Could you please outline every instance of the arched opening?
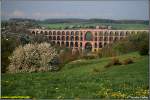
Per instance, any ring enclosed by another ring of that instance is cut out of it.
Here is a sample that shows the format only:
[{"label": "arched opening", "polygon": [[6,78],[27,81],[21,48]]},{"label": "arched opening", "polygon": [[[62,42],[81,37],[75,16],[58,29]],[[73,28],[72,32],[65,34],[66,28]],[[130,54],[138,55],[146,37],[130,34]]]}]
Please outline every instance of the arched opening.
[{"label": "arched opening", "polygon": [[97,43],[95,43],[95,48],[97,48]]},{"label": "arched opening", "polygon": [[113,36],[113,32],[111,30],[110,35],[111,36]]},{"label": "arched opening", "polygon": [[73,42],[70,42],[70,47],[72,48],[74,46]]},{"label": "arched opening", "polygon": [[52,40],[52,38],[53,37],[49,36],[49,40]]},{"label": "arched opening", "polygon": [[100,36],[99,41],[103,41],[103,37],[101,37]]},{"label": "arched opening", "polygon": [[65,36],[62,36],[62,40],[65,41]]},{"label": "arched opening", "polygon": [[66,47],[69,47],[69,42],[66,42]]},{"label": "arched opening", "polygon": [[43,34],[45,32],[42,31],[39,33]]},{"label": "arched opening", "polygon": [[85,40],[88,41],[92,41],[93,40],[92,37],[92,33],[90,32],[86,32],[85,36]]},{"label": "arched opening", "polygon": [[124,34],[124,32],[122,30],[120,33],[120,36],[123,36]]},{"label": "arched opening", "polygon": [[72,40],[70,41],[74,41],[74,37],[72,35],[70,39]]},{"label": "arched opening", "polygon": [[91,52],[92,50],[92,44],[89,42],[88,41],[85,45],[85,51],[87,52]]},{"label": "arched opening", "polygon": [[71,35],[74,35],[74,33],[75,32],[71,31]]},{"label": "arched opening", "polygon": [[82,47],[82,42],[80,42],[80,47]]},{"label": "arched opening", "polygon": [[78,36],[79,34],[78,30],[77,32],[76,30],[75,35]]},{"label": "arched opening", "polygon": [[52,35],[52,33],[53,32],[49,31],[49,35]]},{"label": "arched opening", "polygon": [[56,35],[56,31],[53,31],[53,35]]},{"label": "arched opening", "polygon": [[48,33],[49,32],[45,31],[45,35],[48,35]]},{"label": "arched opening", "polygon": [[56,40],[56,36],[53,36],[53,40]]},{"label": "arched opening", "polygon": [[102,44],[103,43],[99,42],[99,48],[102,48]]},{"label": "arched opening", "polygon": [[35,32],[33,31],[30,33],[35,34]]},{"label": "arched opening", "polygon": [[57,45],[60,46],[60,42],[58,40]]},{"label": "arched opening", "polygon": [[67,30],[66,35],[69,35],[69,31],[68,32]]},{"label": "arched opening", "polygon": [[64,42],[61,42],[61,45],[64,46]]},{"label": "arched opening", "polygon": [[78,47],[78,42],[75,42],[75,47]]},{"label": "arched opening", "polygon": [[57,36],[57,40],[60,40],[60,36]]},{"label": "arched opening", "polygon": [[62,35],[65,35],[65,32],[63,30]]},{"label": "arched opening", "polygon": [[58,30],[57,35],[61,35],[61,32],[59,31]]},{"label": "arched opening", "polygon": [[67,36],[66,39],[67,42],[69,40],[69,36]]},{"label": "arched opening", "polygon": [[76,35],[75,40],[78,41],[79,39],[78,35],[77,37]]}]

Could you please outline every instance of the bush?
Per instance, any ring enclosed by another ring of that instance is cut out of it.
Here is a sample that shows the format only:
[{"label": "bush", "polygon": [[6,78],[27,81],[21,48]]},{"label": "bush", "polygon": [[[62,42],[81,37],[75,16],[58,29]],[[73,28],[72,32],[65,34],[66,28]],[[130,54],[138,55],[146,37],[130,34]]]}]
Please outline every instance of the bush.
[{"label": "bush", "polygon": [[80,55],[79,52],[75,51],[77,52],[74,52],[74,54],[72,54],[72,50],[68,48],[65,48],[61,50],[59,54],[59,58],[62,65],[64,65],[69,62],[73,61],[79,58]]},{"label": "bush", "polygon": [[[50,64],[53,58],[57,57],[57,53],[55,49],[51,47],[51,45],[47,43],[43,43],[39,44],[35,43],[37,44],[27,44],[24,46],[20,46],[17,48],[15,50],[12,55],[12,56],[9,57],[11,63],[10,64],[8,68],[8,72],[12,73],[25,72],[31,72],[48,71],[52,71],[56,69],[54,65],[55,65],[55,63],[51,64]],[[57,61],[57,63],[56,66],[58,63]]]},{"label": "bush", "polygon": [[96,59],[98,56],[95,54],[85,54],[87,55],[82,55],[82,57],[80,58],[85,59]]},{"label": "bush", "polygon": [[135,62],[130,58],[128,58],[124,60],[123,63],[125,65],[130,64]]},{"label": "bush", "polygon": [[125,39],[118,41],[113,44],[113,49],[118,52],[121,53],[127,53],[137,51],[142,55],[148,55],[149,47],[149,33],[145,32],[144,33],[140,33],[131,35],[129,36]]},{"label": "bush", "polygon": [[118,58],[113,58],[108,64],[103,67],[107,68],[110,67],[114,65],[121,65],[122,64],[119,60]]}]

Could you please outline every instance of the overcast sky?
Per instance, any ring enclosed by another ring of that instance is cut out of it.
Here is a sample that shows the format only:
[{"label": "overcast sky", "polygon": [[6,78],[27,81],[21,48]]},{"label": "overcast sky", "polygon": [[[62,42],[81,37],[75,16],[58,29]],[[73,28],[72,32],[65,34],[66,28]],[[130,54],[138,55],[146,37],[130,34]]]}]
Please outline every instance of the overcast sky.
[{"label": "overcast sky", "polygon": [[17,18],[24,18],[41,19],[39,20],[50,18],[95,18],[114,19],[131,19],[144,20],[148,20],[149,18],[149,9],[148,0],[120,0],[122,1],[116,0],[111,0],[103,1],[105,0],[93,1],[52,1],[44,0],[46,1],[34,0],[2,0],[2,19]]}]

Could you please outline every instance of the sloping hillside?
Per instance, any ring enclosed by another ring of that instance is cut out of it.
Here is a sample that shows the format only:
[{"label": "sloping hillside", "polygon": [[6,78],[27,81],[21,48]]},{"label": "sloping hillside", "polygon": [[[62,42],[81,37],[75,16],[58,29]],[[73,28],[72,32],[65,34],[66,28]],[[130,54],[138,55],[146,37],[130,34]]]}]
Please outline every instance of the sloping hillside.
[{"label": "sloping hillside", "polygon": [[148,95],[148,56],[141,56],[137,54],[139,53],[132,53],[130,54],[123,55],[118,57],[121,61],[127,58],[131,58],[135,61],[134,62],[133,64],[123,65],[116,65],[108,68],[104,68],[104,67],[111,59],[112,58],[107,58],[88,60],[79,60],[71,62],[65,65],[65,66],[61,71],[57,72],[51,72],[23,74],[2,74],[2,96],[11,96],[13,95],[30,96],[33,98],[87,98],[91,99],[98,98],[125,98],[140,97],[144,97]]}]

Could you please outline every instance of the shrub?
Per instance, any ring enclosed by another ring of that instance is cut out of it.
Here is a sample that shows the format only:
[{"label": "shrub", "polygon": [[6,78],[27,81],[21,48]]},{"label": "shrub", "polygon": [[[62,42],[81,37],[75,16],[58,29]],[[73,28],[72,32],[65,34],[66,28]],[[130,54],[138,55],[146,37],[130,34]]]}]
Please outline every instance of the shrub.
[{"label": "shrub", "polygon": [[130,64],[135,62],[130,58],[128,58],[124,60],[123,63],[125,65]]},{"label": "shrub", "polygon": [[107,68],[110,67],[114,65],[121,65],[122,64],[119,60],[118,58],[113,58],[108,64],[103,67]]},{"label": "shrub", "polygon": [[9,57],[11,63],[10,64],[8,68],[8,72],[12,73],[25,72],[29,72],[46,71],[51,71],[55,70],[54,63],[53,65],[49,63],[55,58],[53,57],[57,57],[57,53],[55,49],[51,47],[51,45],[47,43],[43,43],[39,44],[35,43],[37,44],[27,44],[24,46],[20,46],[17,48],[15,50],[12,55],[12,56]]},{"label": "shrub", "polygon": [[87,55],[82,55],[82,57],[80,58],[87,59],[96,59],[97,57],[97,55],[95,54],[85,54]]},{"label": "shrub", "polygon": [[121,63],[118,58],[113,58],[112,60],[112,64],[115,65],[121,65]]},{"label": "shrub", "polygon": [[74,52],[74,54],[72,54],[72,50],[68,48],[64,48],[66,49],[60,51],[59,58],[62,65],[64,65],[69,62],[73,61],[79,58],[80,54],[78,52]]},{"label": "shrub", "polygon": [[100,70],[96,68],[94,68],[91,70],[95,73],[101,72],[100,71]]},{"label": "shrub", "polygon": [[149,47],[149,33],[145,32],[141,33],[135,34],[129,36],[125,39],[118,41],[112,44],[114,45],[112,46],[114,50],[120,53],[127,53],[135,51],[137,51],[142,55],[148,55]]}]

